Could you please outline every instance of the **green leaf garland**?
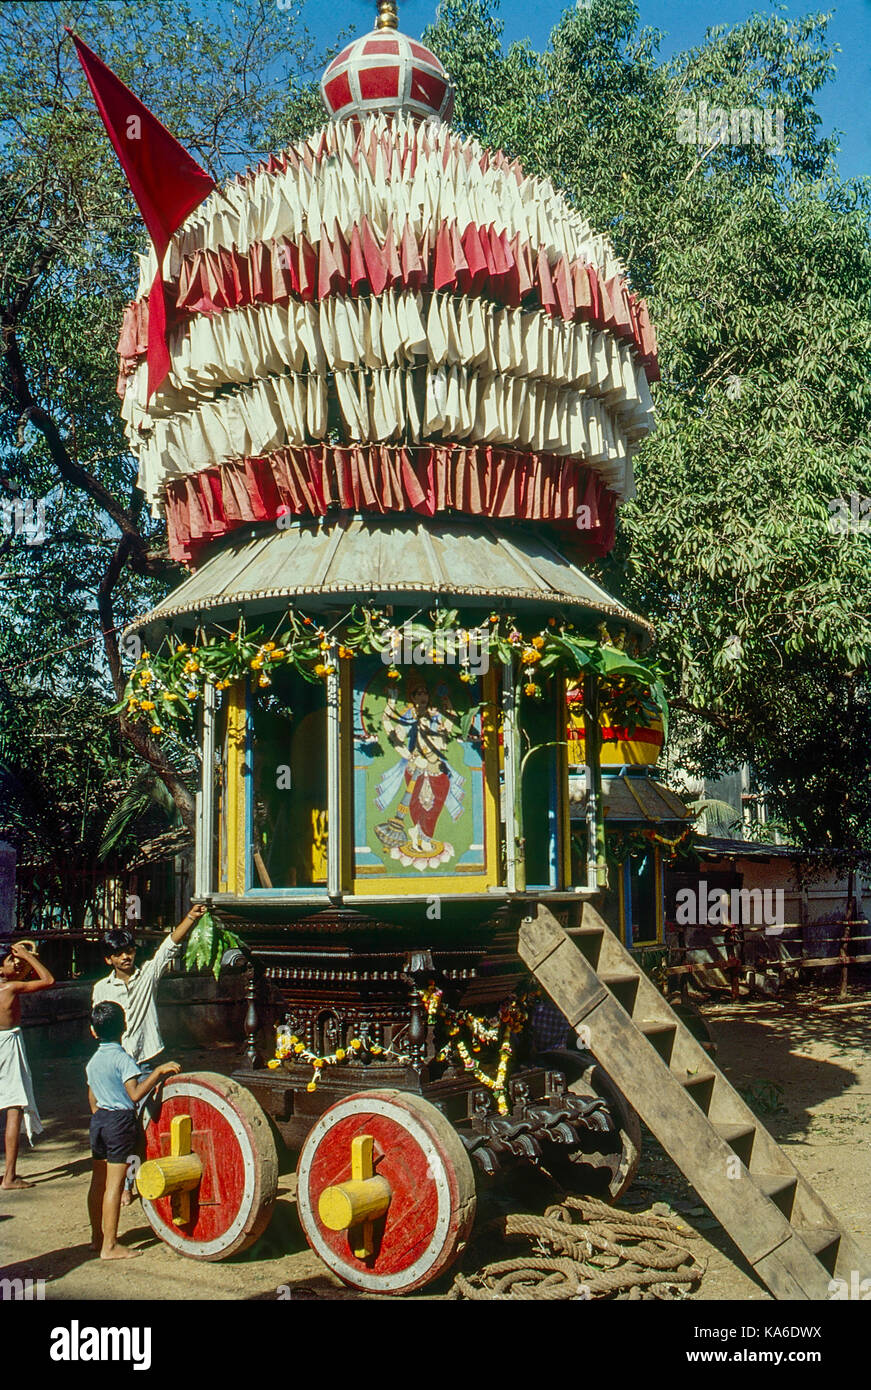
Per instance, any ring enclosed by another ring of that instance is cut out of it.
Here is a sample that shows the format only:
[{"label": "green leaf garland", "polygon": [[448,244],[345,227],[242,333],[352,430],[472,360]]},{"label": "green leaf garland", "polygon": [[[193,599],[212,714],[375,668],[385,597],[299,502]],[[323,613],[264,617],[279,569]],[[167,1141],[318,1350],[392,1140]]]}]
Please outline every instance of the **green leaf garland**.
[{"label": "green leaf garland", "polygon": [[211,969],[216,981],[220,978],[223,955],[227,950],[235,948],[245,950],[243,941],[216,921],[207,909],[197,921],[188,936],[184,958],[185,970],[192,971]]},{"label": "green leaf garland", "polygon": [[[590,671],[599,677],[609,708],[629,730],[659,715],[667,732],[667,706],[661,670],[655,661],[645,662],[625,652],[602,625],[599,641],[553,619],[536,632],[525,631],[514,618],[494,613],[477,628],[459,627],[457,609],[432,611],[426,623],[417,617],[398,627],[383,609],[364,608],[359,614],[355,608],[329,630],[309,616],[290,610],[272,638],[266,639],[264,627],[248,632],[243,618],[234,634],[201,627],[190,645],[169,635],[156,653],[143,652],[130,674],[122,697],[110,712],[150,720],[150,732],[156,739],[168,733],[184,736],[193,730],[197,704],[208,685],[220,691],[247,677],[255,694],[267,693],[275,670],[290,666],[309,681],[318,682],[335,673],[337,663],[357,655],[390,652],[400,637],[432,645],[452,634],[469,638],[473,636],[504,665],[517,665],[523,677],[520,685],[521,697],[536,700],[543,698],[542,679],[559,670],[570,680]],[[459,644],[458,679],[468,684],[476,677]],[[390,663],[386,672],[388,680],[400,680],[399,666]]]}]

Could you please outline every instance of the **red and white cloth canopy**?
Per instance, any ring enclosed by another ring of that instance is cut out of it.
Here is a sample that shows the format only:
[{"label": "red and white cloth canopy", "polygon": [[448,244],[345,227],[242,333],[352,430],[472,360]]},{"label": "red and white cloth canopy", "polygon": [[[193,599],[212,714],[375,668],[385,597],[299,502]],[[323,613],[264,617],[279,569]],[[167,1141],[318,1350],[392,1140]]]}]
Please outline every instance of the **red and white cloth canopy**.
[{"label": "red and white cloth canopy", "polygon": [[[173,237],[164,271],[170,324],[168,377],[149,398],[144,358],[154,257],[143,258],[140,294],[126,314],[119,347],[124,420],[153,512],[168,515],[172,553],[188,560],[208,540],[279,508],[310,515],[325,509],[440,510],[532,520],[573,528],[579,542],[603,547],[613,535],[613,506],[633,493],[632,454],[654,424],[648,381],[657,380],[656,341],[644,301],[633,292],[612,249],[547,181],[525,176],[518,163],[455,134],[444,124],[380,113],[334,123],[209,196]],[[579,505],[595,533],[571,521]]]}]

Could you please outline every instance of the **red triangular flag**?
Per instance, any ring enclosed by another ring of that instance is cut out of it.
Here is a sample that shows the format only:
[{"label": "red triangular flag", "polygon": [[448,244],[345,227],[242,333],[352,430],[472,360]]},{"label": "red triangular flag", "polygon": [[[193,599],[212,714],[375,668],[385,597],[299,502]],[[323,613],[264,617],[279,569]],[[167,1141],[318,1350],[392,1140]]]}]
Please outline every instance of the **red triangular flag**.
[{"label": "red triangular flag", "polygon": [[148,361],[149,397],[169,372],[170,361],[166,342],[166,310],[163,291],[162,264],[169,242],[186,217],[216,187],[215,182],[117,76],[67,27],[107,132],[153,242],[159,267],[150,294]]}]

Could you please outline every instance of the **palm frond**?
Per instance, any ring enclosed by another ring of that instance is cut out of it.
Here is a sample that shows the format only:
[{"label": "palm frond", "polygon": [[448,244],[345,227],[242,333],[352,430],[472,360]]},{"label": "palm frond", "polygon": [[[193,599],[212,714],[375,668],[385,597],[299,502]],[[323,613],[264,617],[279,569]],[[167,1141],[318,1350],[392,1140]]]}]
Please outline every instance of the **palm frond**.
[{"label": "palm frond", "polygon": [[130,827],[150,810],[156,808],[164,812],[171,825],[177,814],[173,799],[163,783],[152,770],[148,769],[142,772],[134,781],[108,817],[99,846],[98,856],[102,861],[117,847]]}]

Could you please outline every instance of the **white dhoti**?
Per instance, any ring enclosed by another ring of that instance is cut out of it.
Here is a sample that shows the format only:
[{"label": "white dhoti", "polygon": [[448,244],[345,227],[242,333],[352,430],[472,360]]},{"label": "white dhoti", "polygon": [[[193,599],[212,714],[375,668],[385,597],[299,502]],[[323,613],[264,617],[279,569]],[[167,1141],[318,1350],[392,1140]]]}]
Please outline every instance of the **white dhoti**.
[{"label": "white dhoti", "polygon": [[13,1107],[22,1108],[25,1130],[29,1143],[33,1144],[34,1137],[44,1130],[37,1110],[33,1091],[31,1074],[25,1052],[21,1027],[0,1031],[0,1111]]}]

